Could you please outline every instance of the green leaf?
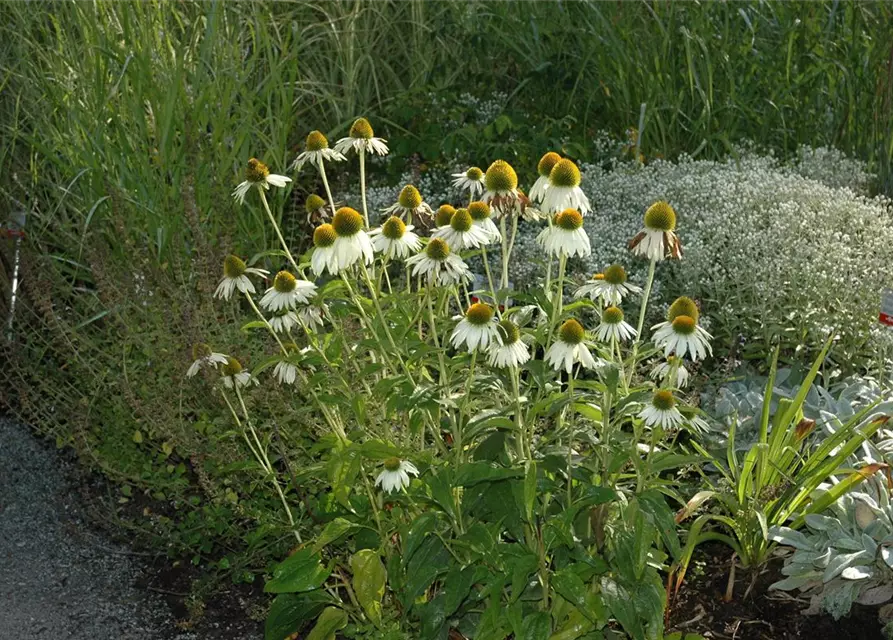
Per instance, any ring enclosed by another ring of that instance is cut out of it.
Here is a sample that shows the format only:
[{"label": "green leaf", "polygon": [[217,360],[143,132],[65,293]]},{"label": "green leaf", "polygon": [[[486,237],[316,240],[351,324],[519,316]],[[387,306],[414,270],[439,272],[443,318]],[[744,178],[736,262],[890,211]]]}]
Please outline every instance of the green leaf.
[{"label": "green leaf", "polygon": [[279,594],[273,601],[266,619],[264,635],[265,640],[284,640],[301,629],[304,624],[315,618],[326,605],[331,603],[331,598],[325,593],[320,591],[301,594]]},{"label": "green leaf", "polygon": [[451,616],[458,610],[462,603],[468,595],[474,582],[476,570],[474,566],[468,566],[461,570],[457,567],[452,568],[444,579],[442,588],[444,595],[443,612],[446,617]]},{"label": "green leaf", "polygon": [[394,445],[378,439],[373,439],[362,443],[359,447],[360,454],[366,458],[378,460],[383,460],[388,458],[400,456],[400,450]]},{"label": "green leaf", "polygon": [[535,462],[531,460],[526,463],[525,471],[524,490],[524,501],[525,517],[527,522],[532,524],[534,521],[534,507],[537,491],[537,467]]},{"label": "green leaf", "polygon": [[240,331],[247,333],[251,330],[256,329],[266,329],[267,326],[265,322],[260,320],[254,320],[246,323],[241,326]]},{"label": "green leaf", "polygon": [[386,580],[386,571],[380,559],[378,552],[370,549],[366,549],[358,552],[351,557],[350,563],[353,576],[352,583],[357,599],[369,618],[377,627],[381,627],[382,610],[381,601],[384,595]]},{"label": "green leaf", "polygon": [[328,523],[321,533],[314,544],[313,549],[314,552],[319,552],[327,545],[338,540],[351,531],[361,528],[361,525],[339,517]]},{"label": "green leaf", "polygon": [[289,593],[310,591],[321,586],[330,574],[330,570],[320,564],[320,556],[311,549],[303,549],[293,554],[274,569],[273,578],[265,586],[265,593]]},{"label": "green leaf", "polygon": [[572,604],[585,616],[595,623],[596,621],[588,610],[586,600],[587,590],[585,585],[580,577],[570,569],[563,569],[553,575],[551,583],[554,590],[566,600]]},{"label": "green leaf", "polygon": [[548,640],[551,630],[551,623],[549,614],[545,612],[535,612],[525,616],[521,631],[516,640]]},{"label": "green leaf", "polygon": [[319,617],[316,624],[309,634],[306,636],[306,640],[335,640],[335,632],[342,629],[348,624],[348,615],[344,610],[334,607],[327,607]]},{"label": "green leaf", "polygon": [[651,516],[657,526],[661,539],[673,558],[678,559],[681,554],[681,546],[676,528],[676,524],[673,512],[669,508],[663,495],[655,490],[648,490],[637,497],[642,510]]}]

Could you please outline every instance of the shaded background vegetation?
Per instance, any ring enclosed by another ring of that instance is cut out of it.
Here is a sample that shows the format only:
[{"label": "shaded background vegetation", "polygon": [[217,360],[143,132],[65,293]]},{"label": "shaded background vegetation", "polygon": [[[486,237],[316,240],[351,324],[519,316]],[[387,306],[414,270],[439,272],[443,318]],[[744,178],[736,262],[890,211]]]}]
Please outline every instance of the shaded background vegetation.
[{"label": "shaded background vegetation", "polygon": [[[312,128],[339,137],[357,115],[367,115],[393,146],[393,160],[375,170],[396,177],[412,162],[418,168],[455,159],[483,164],[502,156],[530,175],[541,153],[555,148],[586,161],[596,130],[622,136],[639,122],[641,104],[646,104],[641,150],[647,158],[685,153],[701,158],[723,157],[742,138],[786,156],[802,145],[833,145],[865,159],[878,175],[878,190],[893,191],[893,4],[830,2],[793,3],[368,1],[284,3],[8,3],[1,7],[0,186],[5,213],[26,211],[28,236],[23,245],[23,293],[13,342],[4,347],[2,404],[122,484],[122,505],[141,495],[165,501],[166,512],[133,512],[132,526],[195,560],[248,579],[252,567],[282,553],[282,527],[253,475],[239,472],[240,456],[208,386],[182,383],[192,342],[203,339],[245,356],[252,351],[247,337],[233,330],[235,311],[210,301],[222,257],[232,249],[247,256],[273,246],[259,209],[237,209],[229,196],[248,157],[257,155],[282,172]],[[281,392],[270,388],[256,398],[259,413],[285,427],[282,446],[298,456],[313,417],[289,405]],[[317,185],[307,182],[276,203],[292,242],[301,244],[303,196]],[[3,240],[1,310],[7,311],[12,244]]]}]

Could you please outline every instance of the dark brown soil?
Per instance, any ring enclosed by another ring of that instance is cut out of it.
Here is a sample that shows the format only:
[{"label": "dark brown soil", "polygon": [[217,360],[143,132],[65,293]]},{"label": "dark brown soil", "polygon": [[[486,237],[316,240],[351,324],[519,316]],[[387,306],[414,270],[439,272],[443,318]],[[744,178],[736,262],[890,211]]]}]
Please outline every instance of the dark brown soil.
[{"label": "dark brown soil", "polygon": [[828,615],[802,615],[809,604],[807,600],[785,592],[768,592],[768,586],[780,579],[781,560],[774,560],[759,574],[749,597],[743,597],[753,578],[753,573],[737,570],[732,602],[723,602],[728,581],[731,552],[722,545],[704,545],[695,555],[684,584],[671,604],[668,614],[668,631],[702,634],[705,638],[729,640],[792,640],[806,638],[813,640],[880,640],[882,636],[876,608],[855,605],[848,616],[837,621]]}]

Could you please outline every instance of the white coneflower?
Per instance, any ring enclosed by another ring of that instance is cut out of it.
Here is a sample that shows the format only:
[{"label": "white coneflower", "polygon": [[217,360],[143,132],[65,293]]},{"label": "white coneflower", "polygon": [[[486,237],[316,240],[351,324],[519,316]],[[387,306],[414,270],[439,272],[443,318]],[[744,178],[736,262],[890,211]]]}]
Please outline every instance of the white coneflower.
[{"label": "white coneflower", "polygon": [[317,194],[310,194],[305,202],[305,211],[307,215],[307,220],[308,224],[315,224],[318,222],[328,220],[331,214],[328,210],[328,206],[325,200]]},{"label": "white coneflower", "polygon": [[316,284],[305,280],[300,280],[287,271],[280,271],[275,276],[271,287],[267,289],[260,302],[261,306],[270,311],[277,312],[286,309],[293,309],[299,304],[306,304],[316,293]]},{"label": "white coneflower", "polygon": [[311,270],[318,276],[327,270],[334,275],[339,272],[335,250],[335,243],[337,239],[337,235],[332,224],[324,223],[317,227],[314,231],[313,238],[314,248],[311,258]]},{"label": "white coneflower", "polygon": [[380,228],[372,230],[369,235],[372,239],[372,244],[375,252],[381,253],[389,259],[404,259],[421,249],[421,239],[413,232],[414,226],[405,224],[401,219],[392,215]]},{"label": "white coneflower", "polygon": [[510,164],[502,160],[496,160],[488,168],[484,177],[485,191],[481,199],[491,205],[498,215],[511,215],[519,206],[520,196],[517,188],[518,182],[517,174]]},{"label": "white coneflower", "polygon": [[622,342],[636,337],[636,330],[630,325],[624,321],[624,315],[622,310],[614,305],[606,308],[602,313],[601,322],[596,330],[596,336],[600,341],[607,342],[611,342],[615,341]]},{"label": "white coneflower", "polygon": [[537,166],[538,177],[533,186],[531,187],[529,197],[532,202],[541,203],[544,198],[549,185],[549,177],[553,168],[562,158],[557,152],[548,152],[542,156]]},{"label": "white coneflower", "polygon": [[296,365],[286,360],[280,360],[276,365],[273,372],[280,384],[294,384],[297,378],[298,370]]},{"label": "white coneflower", "polygon": [[346,154],[350,149],[358,153],[362,150],[382,156],[386,155],[389,151],[386,140],[374,137],[373,129],[367,119],[363,118],[357,118],[350,128],[348,137],[343,138],[337,141],[334,148],[339,153]]},{"label": "white coneflower", "polygon": [[494,320],[492,307],[485,303],[478,302],[470,305],[463,318],[454,329],[451,336],[451,344],[457,349],[465,345],[469,353],[479,349],[486,349],[491,343],[495,343],[498,339],[497,330],[497,324]]},{"label": "white coneflower", "polygon": [[268,321],[272,329],[277,333],[286,333],[299,324],[298,316],[294,311],[287,309],[269,318]]},{"label": "white coneflower", "polygon": [[453,180],[453,187],[462,191],[468,191],[470,198],[474,198],[478,195],[483,193],[484,189],[484,172],[478,167],[474,166],[469,168],[465,172],[452,174]]},{"label": "white coneflower", "polygon": [[305,151],[299,154],[292,165],[292,169],[299,171],[302,169],[303,165],[309,163],[313,166],[318,168],[321,162],[328,161],[345,161],[346,159],[342,153],[329,148],[328,140],[324,134],[317,130],[313,130],[306,138],[306,147]]},{"label": "white coneflower", "polygon": [[[690,375],[683,363],[682,359],[672,355],[667,357],[665,362],[660,363],[654,367],[649,376],[654,380],[657,380],[672,387],[685,388],[688,384]],[[669,379],[672,374],[674,379]]]},{"label": "white coneflower", "polygon": [[548,213],[555,213],[569,208],[578,210],[583,215],[589,213],[591,208],[588,198],[580,187],[581,181],[581,174],[575,163],[567,159],[561,159],[553,167],[549,175],[549,184],[542,201],[542,210]]},{"label": "white coneflower", "polygon": [[452,253],[447,242],[440,238],[432,238],[423,251],[407,259],[406,264],[413,267],[412,276],[428,276],[429,280],[441,285],[457,284],[461,282],[471,282],[473,277],[464,261],[457,255]]},{"label": "white coneflower", "polygon": [[629,243],[630,250],[636,255],[645,257],[650,260],[661,261],[667,257],[679,259],[682,254],[681,245],[674,231],[676,223],[676,214],[672,206],[663,200],[653,204],[646,210],[644,218],[644,227]]},{"label": "white coneflower", "polygon": [[497,341],[492,344],[489,349],[488,360],[490,366],[505,368],[518,367],[530,359],[529,349],[521,339],[520,330],[512,321],[505,319],[498,323]]},{"label": "white coneflower", "polygon": [[569,375],[572,371],[574,364],[579,363],[586,368],[595,368],[598,364],[589,351],[585,343],[585,332],[581,324],[576,319],[569,319],[562,324],[558,331],[558,338],[547,351],[544,359],[556,370],[564,369]]},{"label": "white coneflower", "polygon": [[390,458],[384,461],[384,469],[376,478],[375,485],[381,487],[383,491],[389,493],[407,488],[410,483],[410,475],[418,476],[419,472],[415,465],[408,461],[397,458]]},{"label": "white coneflower", "polygon": [[291,178],[276,174],[271,174],[269,168],[262,162],[252,157],[248,162],[245,173],[246,179],[235,188],[232,195],[240,204],[244,204],[244,200],[249,190],[253,187],[264,190],[268,190],[271,185],[277,187],[284,187],[287,183],[291,182]]},{"label": "white coneflower", "polygon": [[456,250],[475,248],[489,244],[490,236],[482,227],[474,225],[471,215],[467,209],[459,208],[452,216],[449,224],[435,229],[432,235],[435,238],[441,238],[447,242],[449,246]]},{"label": "white coneflower", "polygon": [[252,385],[257,385],[258,381],[248,372],[243,370],[241,363],[236,358],[228,357],[226,363],[221,366],[221,381],[228,389],[241,388]]},{"label": "white coneflower", "polygon": [[194,360],[187,371],[186,376],[191,378],[197,374],[201,368],[208,367],[216,369],[218,364],[226,364],[228,357],[224,354],[213,352],[208,344],[198,343],[193,346],[192,352]]},{"label": "white coneflower", "polygon": [[353,209],[348,207],[341,207],[335,214],[332,220],[332,226],[336,234],[336,239],[334,244],[335,262],[338,271],[346,269],[361,259],[367,264],[371,263],[374,258],[374,250],[369,236],[363,229],[363,216]]},{"label": "white coneflower", "polygon": [[673,354],[681,358],[687,354],[692,361],[697,361],[706,357],[708,353],[712,355],[712,348],[709,342],[712,338],[710,334],[698,325],[699,311],[696,304],[691,299],[684,297],[679,297],[670,307],[666,321],[652,327],[654,334],[652,339],[656,346],[663,349],[665,356]]},{"label": "white coneflower", "polygon": [[449,225],[451,219],[456,210],[456,208],[449,204],[444,203],[438,208],[435,214],[434,219],[435,227],[439,227]]},{"label": "white coneflower", "polygon": [[625,269],[619,264],[609,266],[602,274],[597,274],[589,281],[580,286],[573,295],[578,299],[588,295],[592,301],[601,301],[606,306],[616,306],[620,304],[625,296],[634,293],[641,293],[641,288],[627,282],[627,275]]},{"label": "white coneflower", "polygon": [[474,225],[480,228],[488,235],[490,243],[500,242],[502,238],[501,234],[491,217],[491,208],[486,202],[480,201],[475,201],[468,204],[468,211],[472,219]]},{"label": "white coneflower", "polygon": [[553,217],[553,224],[543,230],[537,237],[537,241],[546,251],[551,256],[560,257],[562,253],[568,257],[577,256],[584,257],[591,255],[591,247],[588,235],[583,228],[583,218],[579,211],[572,209],[566,209]]},{"label": "white coneflower", "polygon": [[237,290],[242,293],[255,293],[255,287],[248,277],[249,274],[264,277],[270,273],[267,270],[247,267],[244,261],[234,255],[229,255],[224,260],[224,276],[215,291],[214,297],[229,300],[235,290]]},{"label": "white coneflower", "polygon": [[427,221],[433,219],[433,212],[430,206],[424,202],[420,193],[416,187],[412,185],[405,185],[398,196],[397,202],[384,210],[385,215],[397,216],[411,222],[416,219]]},{"label": "white coneflower", "polygon": [[637,415],[644,420],[647,426],[652,427],[659,426],[665,429],[671,429],[680,426],[684,420],[679,410],[675,407],[676,401],[671,392],[667,390],[659,390],[653,394],[651,402]]},{"label": "white coneflower", "polygon": [[309,329],[322,329],[324,326],[324,318],[328,313],[328,305],[317,303],[302,307],[297,310],[297,315],[305,327]]}]

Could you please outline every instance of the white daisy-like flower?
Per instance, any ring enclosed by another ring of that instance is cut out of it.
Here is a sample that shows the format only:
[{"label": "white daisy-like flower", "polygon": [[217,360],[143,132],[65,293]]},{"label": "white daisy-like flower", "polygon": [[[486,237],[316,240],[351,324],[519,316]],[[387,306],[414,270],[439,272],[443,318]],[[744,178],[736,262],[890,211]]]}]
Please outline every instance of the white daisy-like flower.
[{"label": "white daisy-like flower", "polygon": [[623,342],[631,339],[636,336],[636,331],[632,326],[625,322],[623,311],[614,305],[606,308],[602,313],[601,322],[596,330],[596,336],[598,340],[605,342]]},{"label": "white daisy-like flower", "polygon": [[465,262],[457,255],[451,252],[449,245],[446,241],[440,238],[432,238],[423,251],[407,259],[406,264],[413,267],[412,276],[427,276],[429,281],[441,285],[457,284],[463,282],[468,283],[472,281],[473,277]]},{"label": "white daisy-like flower", "polygon": [[486,303],[476,302],[469,306],[464,316],[452,332],[450,341],[454,348],[458,349],[465,345],[469,353],[478,349],[485,350],[491,343],[496,343],[498,339],[497,328],[492,307]]},{"label": "white daisy-like flower", "polygon": [[660,201],[653,204],[646,210],[644,218],[644,227],[629,243],[630,250],[636,255],[644,257],[650,260],[661,261],[668,257],[680,259],[682,255],[681,245],[674,231],[676,224],[676,214],[672,206],[668,202]]},{"label": "white daisy-like flower", "polygon": [[311,258],[311,268],[315,275],[320,276],[326,271],[335,276],[339,271],[335,250],[335,245],[337,238],[337,234],[332,224],[327,223],[323,223],[314,230],[313,238],[314,248]]},{"label": "white daisy-like flower", "polygon": [[241,363],[236,358],[228,357],[226,362],[221,368],[221,380],[225,387],[231,389],[245,387],[258,384],[258,380],[248,372],[243,370]]},{"label": "white daisy-like flower", "polygon": [[291,178],[276,174],[271,174],[269,168],[262,162],[252,157],[248,162],[245,174],[246,180],[239,184],[231,194],[240,204],[244,204],[245,198],[249,190],[253,187],[265,190],[269,190],[270,186],[280,187],[285,187],[287,183],[291,182]]},{"label": "white daisy-like flower", "polygon": [[563,254],[568,257],[576,256],[585,257],[591,255],[591,247],[588,235],[583,228],[583,218],[579,211],[572,209],[567,209],[554,216],[552,224],[544,229],[537,237],[537,241],[549,255],[559,257]]},{"label": "white daisy-like flower", "polygon": [[313,130],[306,138],[306,147],[305,151],[299,154],[292,165],[292,169],[300,171],[304,165],[308,163],[318,168],[322,162],[329,161],[342,161],[346,160],[345,156],[336,150],[330,149],[326,136],[317,130]]},{"label": "white daisy-like flower", "polygon": [[709,341],[713,338],[708,332],[698,325],[699,311],[696,304],[691,299],[684,297],[679,297],[670,307],[666,321],[652,327],[654,333],[652,339],[656,347],[663,349],[665,357],[672,354],[682,358],[688,355],[691,360],[695,362],[706,357],[708,353],[712,356],[712,348]]},{"label": "white daisy-like flower", "polygon": [[324,326],[324,319],[328,312],[328,305],[317,303],[302,307],[297,310],[297,314],[304,326],[310,329],[322,329]]},{"label": "white daisy-like flower", "polygon": [[482,227],[474,225],[473,221],[468,209],[460,208],[453,215],[448,225],[437,227],[431,237],[444,239],[449,246],[457,250],[476,248],[489,244],[490,236]]},{"label": "white daisy-like flower", "polygon": [[201,368],[208,367],[216,369],[218,364],[226,364],[228,357],[224,354],[213,352],[211,348],[207,344],[199,343],[194,345],[192,351],[194,360],[187,371],[186,376],[190,378],[195,376]]},{"label": "white daisy-like flower", "polygon": [[296,365],[286,360],[281,360],[276,365],[273,373],[280,384],[294,384],[297,378],[298,369]]},{"label": "white daisy-like flower", "polygon": [[287,333],[299,323],[297,314],[294,311],[286,309],[269,318],[268,321],[274,332],[279,333]]},{"label": "white daisy-like flower", "polygon": [[373,230],[369,234],[371,238],[374,251],[382,254],[389,259],[398,259],[403,260],[415,253],[421,248],[421,239],[413,232],[414,226],[405,224],[399,217],[391,216],[381,227]]},{"label": "white daisy-like flower", "polygon": [[451,219],[456,210],[456,208],[447,203],[443,203],[437,210],[434,215],[434,226],[439,227],[449,225]]},{"label": "white daisy-like flower", "polygon": [[412,185],[405,185],[398,196],[397,202],[383,210],[384,214],[392,216],[397,216],[411,222],[417,219],[421,221],[430,221],[434,214],[430,206],[424,202],[420,193],[416,187]]},{"label": "white daisy-like flower", "polygon": [[522,200],[518,190],[518,180],[516,172],[510,164],[502,160],[496,160],[488,168],[484,176],[485,191],[481,199],[491,205],[498,216],[514,214],[519,208]]},{"label": "white daisy-like flower", "polygon": [[589,281],[580,286],[574,293],[574,298],[578,299],[587,296],[594,301],[600,301],[606,306],[616,306],[620,305],[624,297],[633,293],[641,293],[641,288],[627,282],[627,275],[625,269],[619,264],[609,266],[602,274],[597,274]]},{"label": "white daisy-like flower", "polygon": [[497,341],[491,344],[488,353],[488,361],[491,367],[508,368],[518,367],[531,359],[528,347],[521,339],[520,330],[517,325],[508,319],[504,319],[498,323]]},{"label": "white daisy-like flower", "polygon": [[580,187],[581,181],[581,174],[575,163],[567,159],[561,159],[553,167],[549,175],[549,184],[542,201],[542,210],[548,213],[554,213],[568,209],[576,209],[583,215],[589,213],[591,208],[588,198]]},{"label": "white daisy-like flower", "polygon": [[470,202],[468,207],[468,211],[475,226],[480,228],[488,235],[490,244],[501,242],[502,238],[501,234],[491,217],[491,208],[486,202],[480,201]]},{"label": "white daisy-like flower", "polygon": [[585,342],[585,332],[581,324],[576,319],[569,319],[562,324],[558,331],[558,339],[551,346],[545,354],[545,360],[556,370],[564,369],[568,374],[572,373],[574,364],[579,363],[586,368],[595,368],[599,364],[591,354]]},{"label": "white daisy-like flower", "polygon": [[683,388],[687,386],[689,382],[690,375],[681,358],[670,355],[665,361],[660,363],[654,367],[650,374],[651,379],[659,381],[672,387]]},{"label": "white daisy-like flower", "polygon": [[381,156],[387,155],[389,151],[386,140],[374,137],[373,129],[367,119],[363,118],[357,118],[351,126],[348,136],[337,141],[334,148],[338,153],[345,154],[351,150],[358,153],[363,151]]},{"label": "white daisy-like flower", "polygon": [[348,268],[361,259],[368,265],[374,260],[374,248],[368,235],[363,229],[363,216],[350,207],[341,207],[335,214],[331,223],[336,235],[335,241],[333,246],[335,255],[334,264],[338,272]]},{"label": "white daisy-like flower", "polygon": [[328,205],[322,197],[316,194],[310,194],[305,201],[305,211],[307,215],[307,223],[314,225],[318,222],[328,220],[331,216],[333,212],[328,209]]},{"label": "white daisy-like flower", "polygon": [[384,461],[384,469],[376,478],[375,485],[381,487],[383,491],[389,493],[407,488],[410,483],[410,475],[419,476],[418,469],[411,462],[397,458],[390,458]]},{"label": "white daisy-like flower", "polygon": [[316,284],[305,280],[300,280],[287,271],[279,271],[274,278],[273,285],[267,289],[260,302],[261,307],[273,312],[289,309],[293,309],[299,304],[305,304],[316,295]]},{"label": "white daisy-like flower", "polygon": [[672,429],[681,425],[684,420],[679,410],[675,407],[676,401],[671,392],[667,390],[659,390],[653,394],[651,402],[644,407],[638,416],[644,420],[646,425],[650,427],[659,426],[664,429]]},{"label": "white daisy-like flower", "polygon": [[549,177],[553,168],[562,158],[557,152],[548,152],[542,156],[537,166],[538,177],[531,189],[529,195],[530,200],[535,203],[542,203],[549,185]]},{"label": "white daisy-like flower", "polygon": [[254,275],[265,277],[270,273],[267,270],[247,267],[244,261],[238,257],[233,255],[229,255],[224,260],[224,276],[215,291],[214,297],[229,300],[235,290],[237,290],[242,293],[255,293],[255,288],[253,284],[247,276]]},{"label": "white daisy-like flower", "polygon": [[468,191],[471,199],[473,199],[484,192],[484,173],[479,167],[473,166],[464,172],[452,174],[453,179],[452,186],[461,191]]}]

